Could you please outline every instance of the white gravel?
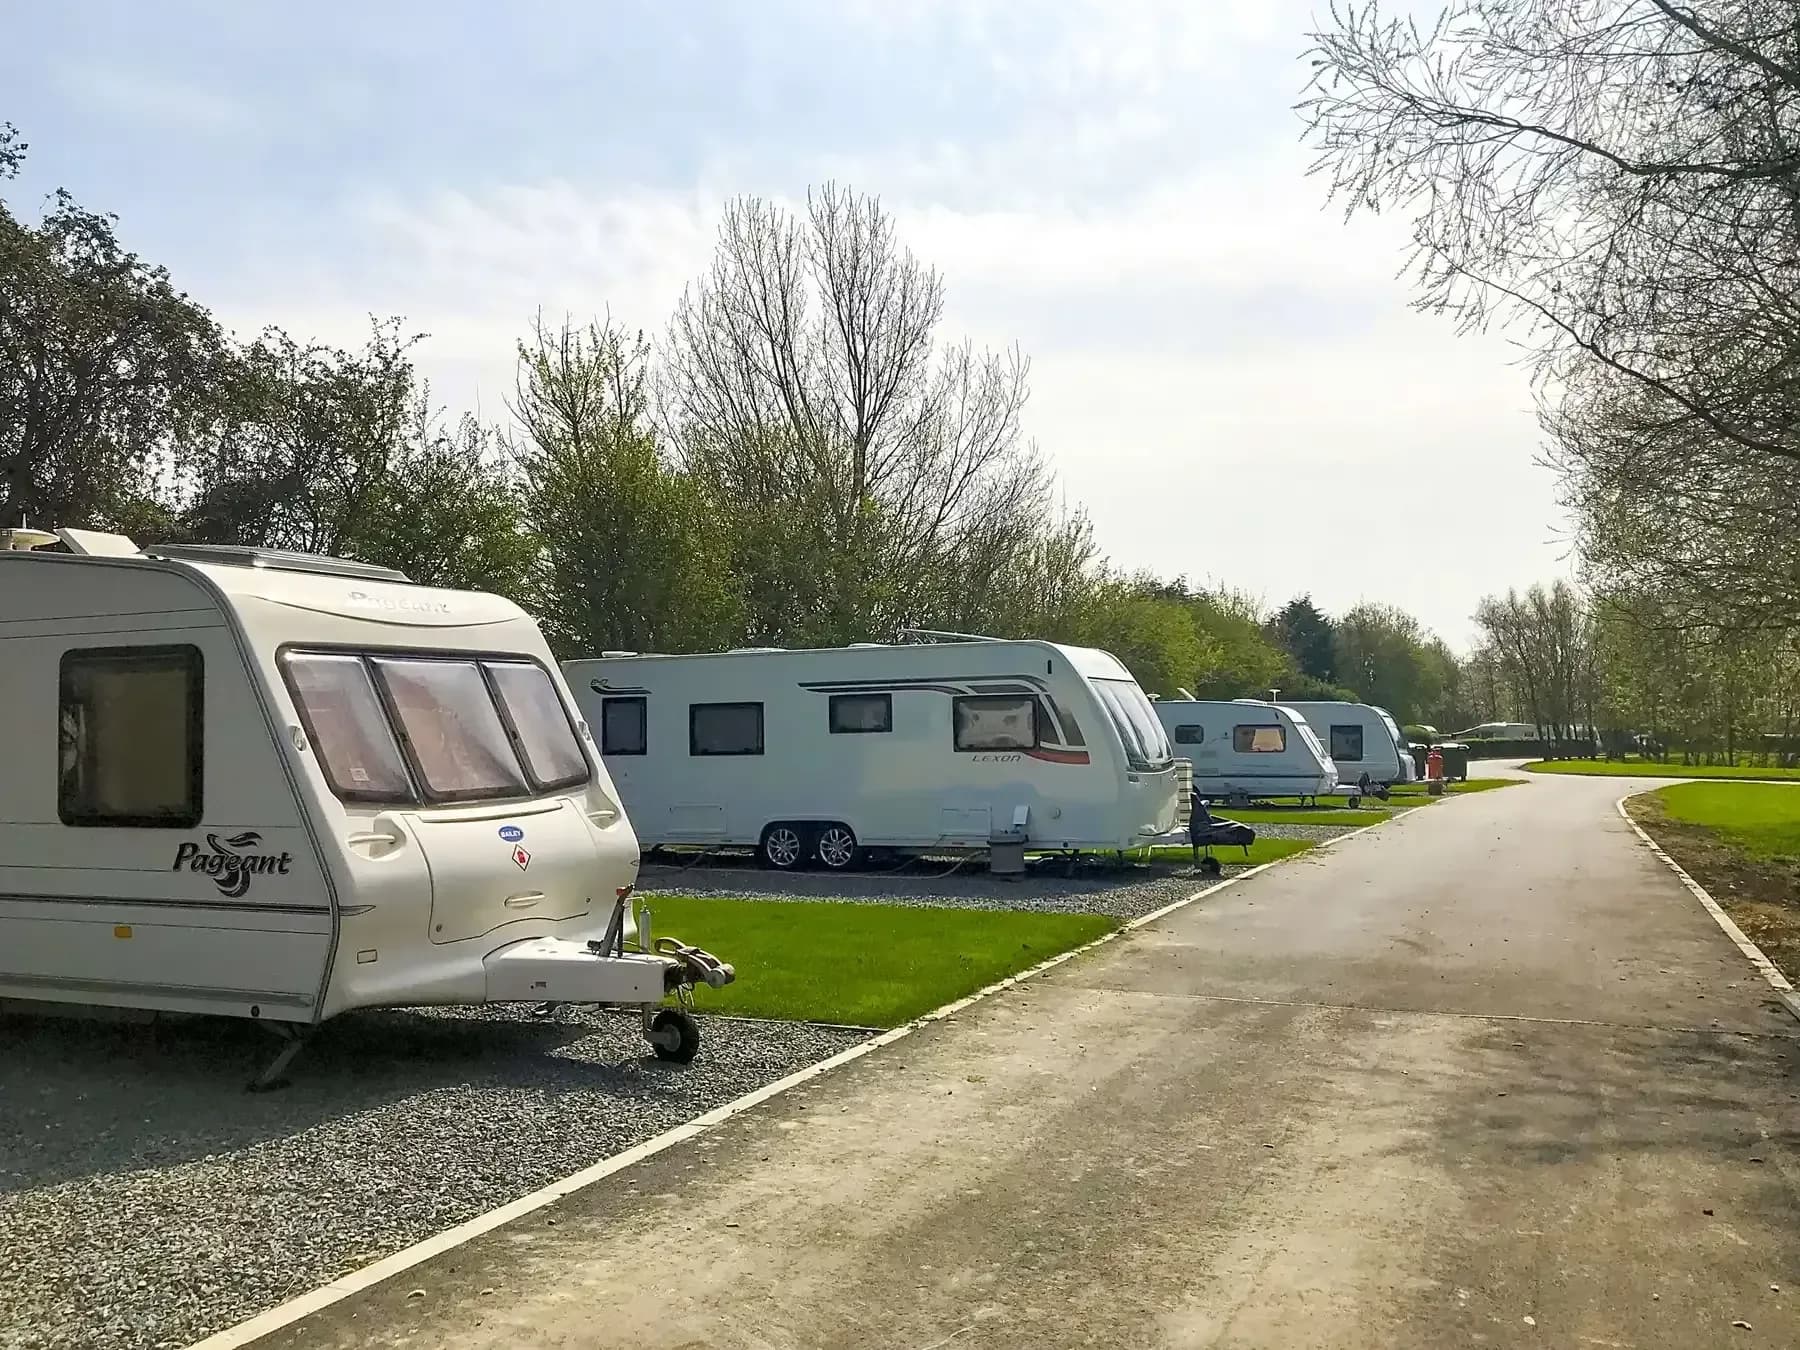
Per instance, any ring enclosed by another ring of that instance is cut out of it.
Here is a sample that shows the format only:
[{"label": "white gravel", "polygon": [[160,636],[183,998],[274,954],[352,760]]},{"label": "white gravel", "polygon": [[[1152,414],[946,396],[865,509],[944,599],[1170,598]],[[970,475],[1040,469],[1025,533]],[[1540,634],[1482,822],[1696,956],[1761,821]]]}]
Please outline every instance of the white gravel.
[{"label": "white gravel", "polygon": [[[760,865],[750,853],[738,851],[706,855],[659,855],[641,867],[638,886],[641,894],[704,897],[750,897],[775,900],[825,900],[858,903],[1105,914],[1129,921],[1248,869],[1238,849],[1223,847],[1213,850],[1223,866],[1221,877],[1202,876],[1186,865],[1131,863],[1119,865],[1103,858],[1085,860],[1071,878],[1054,859],[1033,867],[1022,876],[1002,877],[989,874],[984,859],[929,858],[838,873],[819,871],[776,872]],[[1319,843],[1349,833],[1351,826],[1257,824],[1258,837],[1304,839]],[[1185,834],[1161,842],[1185,845]]]},{"label": "white gravel", "polygon": [[[744,858],[688,867],[642,867],[638,887],[646,896],[745,897],[775,900],[823,900],[917,906],[1108,914],[1121,919],[1137,918],[1190,895],[1218,879],[1195,874],[1189,869],[1139,865],[1079,872],[1072,878],[1051,870],[1034,870],[1019,878],[994,877],[980,867],[949,872],[947,861],[931,871],[829,873],[811,872],[777,873]],[[1246,869],[1227,863],[1224,877]],[[1229,858],[1230,850],[1217,851],[1222,862]]]},{"label": "white gravel", "polygon": [[701,1056],[685,1067],[651,1060],[634,1015],[567,1009],[556,1022],[534,1022],[525,1010],[492,1009],[356,1014],[329,1023],[294,1064],[291,1088],[251,1095],[242,1086],[275,1045],[252,1024],[223,1020],[146,1026],[10,1017],[0,1023],[0,1347],[4,1350],[135,1350],[180,1346],[587,1166],[858,1041],[861,1033],[795,1024],[703,1018]]}]

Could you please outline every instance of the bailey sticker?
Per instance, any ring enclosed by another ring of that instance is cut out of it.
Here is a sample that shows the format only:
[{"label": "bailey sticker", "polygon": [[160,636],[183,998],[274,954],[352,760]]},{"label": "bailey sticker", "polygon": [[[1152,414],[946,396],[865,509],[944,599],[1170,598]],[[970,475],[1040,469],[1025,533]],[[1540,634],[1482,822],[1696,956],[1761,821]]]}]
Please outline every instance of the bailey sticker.
[{"label": "bailey sticker", "polygon": [[522,828],[515,825],[508,824],[499,828],[498,834],[502,840],[511,843],[519,843],[524,837],[524,832]]},{"label": "bailey sticker", "polygon": [[261,852],[262,837],[258,831],[245,831],[221,840],[217,834],[207,833],[205,839],[212,852],[203,852],[200,843],[185,840],[179,844],[171,870],[204,873],[214,882],[221,894],[229,898],[243,897],[248,891],[253,877],[272,874],[288,875],[293,859],[290,852],[275,854]]}]

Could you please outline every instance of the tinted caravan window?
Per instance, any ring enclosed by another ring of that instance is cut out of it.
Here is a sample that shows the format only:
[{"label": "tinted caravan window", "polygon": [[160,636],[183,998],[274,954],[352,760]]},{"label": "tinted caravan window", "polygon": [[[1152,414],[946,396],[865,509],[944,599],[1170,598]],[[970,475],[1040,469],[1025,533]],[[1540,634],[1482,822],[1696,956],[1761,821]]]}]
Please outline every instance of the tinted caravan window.
[{"label": "tinted caravan window", "polygon": [[191,828],[203,815],[203,666],[200,651],[191,645],[71,650],[62,656],[59,683],[59,818],[67,825]]},{"label": "tinted caravan window", "polygon": [[759,702],[690,704],[690,754],[697,756],[720,755],[760,755],[764,753],[763,734],[763,705]]},{"label": "tinted caravan window", "polygon": [[953,744],[956,751],[1019,750],[1035,747],[1038,742],[1037,719],[1037,701],[1033,696],[998,695],[959,696],[953,699]]},{"label": "tinted caravan window", "polygon": [[411,781],[393,733],[381,707],[364,662],[357,656],[289,653],[282,660],[283,672],[313,747],[334,794],[346,801],[406,801],[414,798]]},{"label": "tinted caravan window", "polygon": [[892,701],[890,693],[832,695],[829,699],[829,733],[834,734],[888,733],[892,731]]},{"label": "tinted caravan window", "polygon": [[647,753],[647,700],[642,696],[615,696],[602,698],[601,751],[603,756],[639,756]]},{"label": "tinted caravan window", "polygon": [[563,703],[547,671],[533,662],[489,662],[483,663],[513,733],[526,769],[539,791],[568,788],[587,781],[590,770]]},{"label": "tinted caravan window", "polygon": [[1275,725],[1237,725],[1233,732],[1233,747],[1235,753],[1278,753],[1285,750],[1285,728]]},{"label": "tinted caravan window", "polygon": [[1335,761],[1360,761],[1363,757],[1363,728],[1359,725],[1332,725],[1329,730],[1330,740],[1330,757]]},{"label": "tinted caravan window", "polygon": [[379,657],[372,662],[392,709],[425,794],[439,802],[526,795],[528,790],[518,759],[477,662]]},{"label": "tinted caravan window", "polygon": [[1182,724],[1175,728],[1174,740],[1178,744],[1200,744],[1204,742],[1204,730],[1202,726],[1193,724]]}]

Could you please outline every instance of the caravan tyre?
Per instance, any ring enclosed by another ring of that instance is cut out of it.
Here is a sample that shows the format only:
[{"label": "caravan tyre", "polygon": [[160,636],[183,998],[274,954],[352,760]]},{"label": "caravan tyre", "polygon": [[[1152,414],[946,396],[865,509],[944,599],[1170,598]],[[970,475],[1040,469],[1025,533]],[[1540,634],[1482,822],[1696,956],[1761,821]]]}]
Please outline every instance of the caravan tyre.
[{"label": "caravan tyre", "polygon": [[830,870],[846,870],[853,866],[858,856],[858,844],[855,836],[848,826],[838,823],[831,823],[822,828],[816,841],[816,855],[821,865]]},{"label": "caravan tyre", "polygon": [[777,870],[791,871],[800,867],[805,860],[807,852],[807,840],[798,826],[788,823],[776,823],[767,827],[763,833],[759,847],[759,853],[765,864]]},{"label": "caravan tyre", "polygon": [[651,1044],[656,1057],[666,1061],[686,1064],[694,1059],[700,1047],[700,1032],[697,1022],[689,1013],[675,1009],[664,1009],[657,1012],[651,1022]]}]

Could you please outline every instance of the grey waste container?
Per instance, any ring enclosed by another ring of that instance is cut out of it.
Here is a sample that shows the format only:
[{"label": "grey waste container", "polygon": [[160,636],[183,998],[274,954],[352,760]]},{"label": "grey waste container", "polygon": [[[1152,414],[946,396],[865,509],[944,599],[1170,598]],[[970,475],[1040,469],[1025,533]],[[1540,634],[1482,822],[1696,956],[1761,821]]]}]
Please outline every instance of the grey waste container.
[{"label": "grey waste container", "polygon": [[1469,774],[1470,748],[1466,743],[1456,742],[1440,742],[1437,746],[1443,761],[1443,774],[1446,780],[1466,781]]}]

